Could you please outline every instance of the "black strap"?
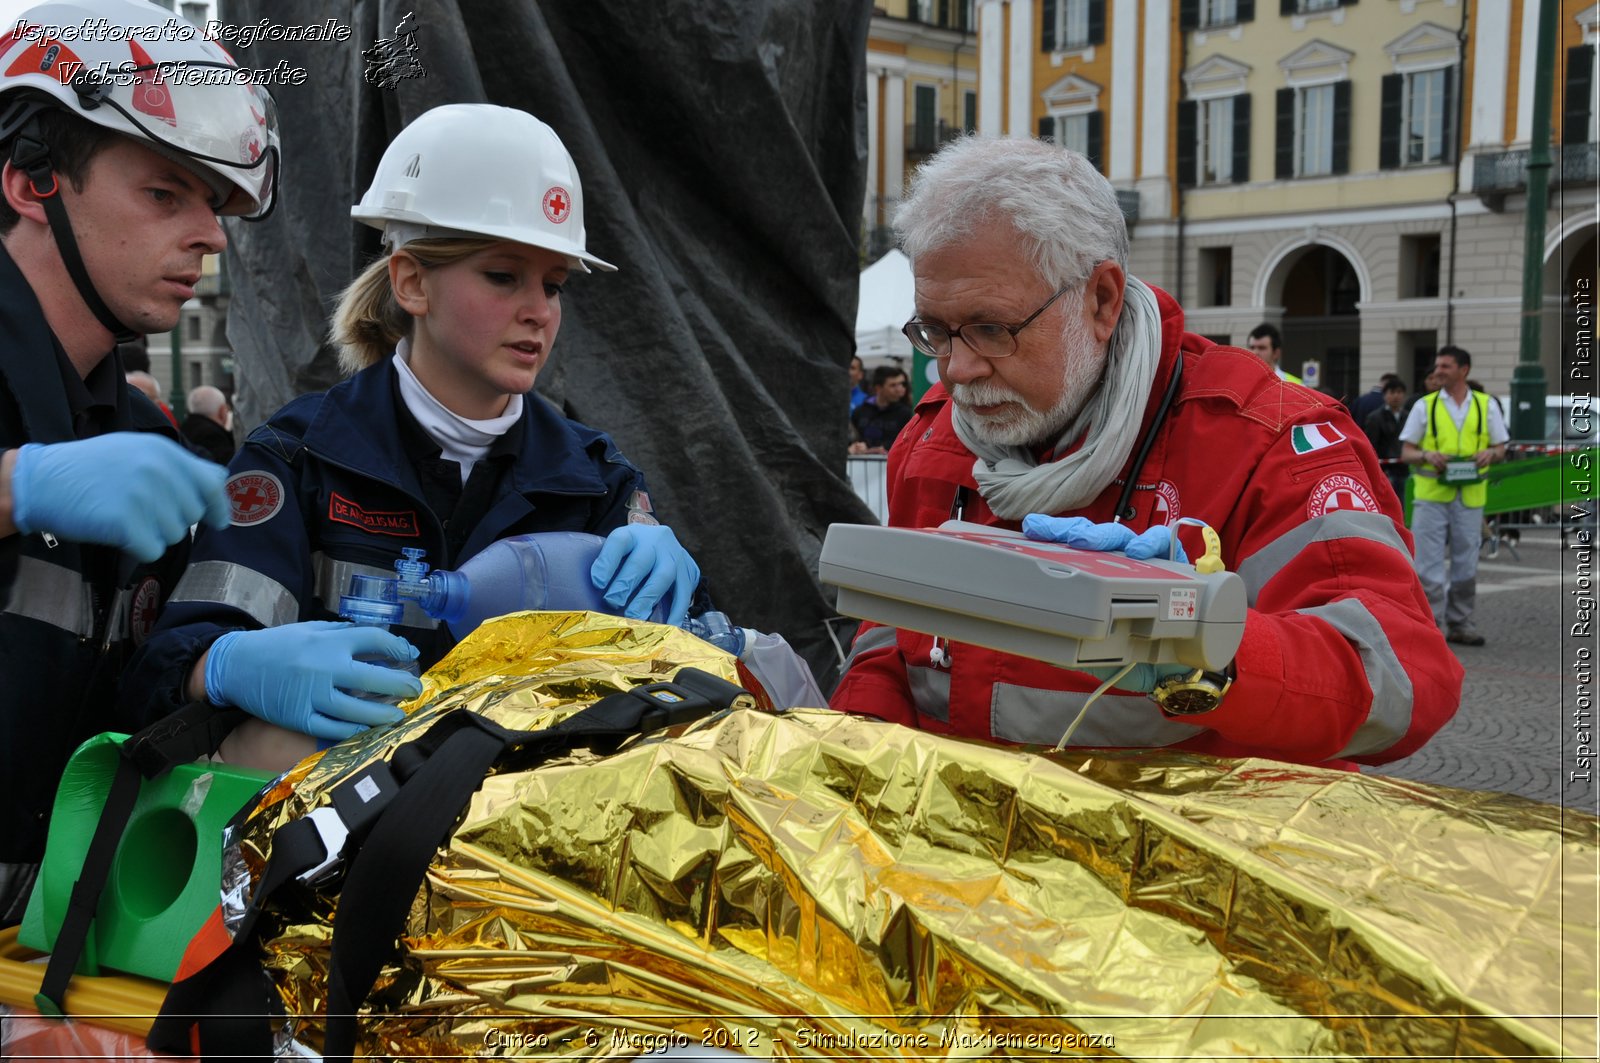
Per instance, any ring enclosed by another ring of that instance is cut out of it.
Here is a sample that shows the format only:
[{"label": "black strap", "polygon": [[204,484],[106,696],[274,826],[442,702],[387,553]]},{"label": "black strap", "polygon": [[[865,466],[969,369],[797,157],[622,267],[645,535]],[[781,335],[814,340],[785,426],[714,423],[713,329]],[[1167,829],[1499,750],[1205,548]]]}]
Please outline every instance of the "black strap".
[{"label": "black strap", "polygon": [[1181,349],[1177,352],[1171,376],[1152,425],[1141,441],[1138,451],[1130,468],[1113,514],[1113,522],[1119,523],[1132,518],[1134,512],[1129,503],[1138,478],[1153,443],[1163,424],[1179,386],[1183,369],[1183,356]]},{"label": "black strap", "polygon": [[120,749],[116,772],[54,943],[34,1006],[44,1015],[65,1016],[64,996],[87,940],[114,858],[138,797],[142,778],[157,778],[177,764],[187,763],[212,752],[246,714],[241,710],[221,710],[199,702],[190,704],[126,740]]},{"label": "black strap", "polygon": [[353,1056],[358,1033],[356,1013],[394,947],[397,927],[401,924],[439,844],[448,834],[463,807],[505,746],[504,739],[477,728],[462,728],[403,786],[398,797],[379,820],[349,870],[340,897],[330,958],[324,1058],[330,1063]]},{"label": "black strap", "polygon": [[138,339],[140,335],[120,321],[101,298],[83,262],[71,224],[59,191],[59,178],[50,161],[49,146],[45,143],[35,119],[12,142],[11,162],[28,175],[34,192],[42,203],[63,262],[85,304],[103,326],[113,334],[116,343],[128,343]]},{"label": "black strap", "polygon": [[[432,859],[492,766],[512,758],[531,766],[581,746],[603,750],[637,734],[689,720],[728,706],[744,692],[734,684],[695,669],[683,668],[671,683],[658,683],[611,695],[547,729],[533,732],[510,731],[475,713],[460,709],[446,715],[416,739],[396,749],[388,766],[402,785],[351,856],[340,891],[330,961],[324,1059],[351,1059],[358,1033],[357,1017],[384,963],[393,956],[400,927]],[[229,948],[208,966],[172,986],[146,1043],[159,1052],[191,1052],[190,1033],[197,1030],[203,1059],[270,1056],[273,1021],[282,1014],[281,1001],[262,965],[252,935],[266,904],[303,871],[316,866],[326,853],[311,820],[301,817],[275,832],[270,857]]]},{"label": "black strap", "polygon": [[[540,762],[580,746],[617,742],[670,721],[656,715],[665,711],[680,715],[724,707],[741,691],[734,685],[693,669],[681,669],[674,684],[661,683],[609,696],[544,731],[510,732],[475,714],[459,712],[458,728],[402,787],[399,796],[385,809],[350,868],[340,894],[331,951],[323,1058],[330,1063],[352,1059],[358,1034],[357,1011],[365,1001],[384,963],[393,955],[399,929],[438,847],[444,843],[465,805],[481,785],[490,767],[513,750],[522,759]],[[663,703],[650,698],[650,692],[666,690],[674,700]]]},{"label": "black strap", "polygon": [[138,769],[127,758],[119,758],[115,775],[78,879],[74,883],[62,923],[55,940],[40,988],[34,999],[35,1007],[41,1014],[59,1017],[66,1015],[64,1000],[67,987],[76,968],[94,918],[113,858],[138,796],[141,780]]}]

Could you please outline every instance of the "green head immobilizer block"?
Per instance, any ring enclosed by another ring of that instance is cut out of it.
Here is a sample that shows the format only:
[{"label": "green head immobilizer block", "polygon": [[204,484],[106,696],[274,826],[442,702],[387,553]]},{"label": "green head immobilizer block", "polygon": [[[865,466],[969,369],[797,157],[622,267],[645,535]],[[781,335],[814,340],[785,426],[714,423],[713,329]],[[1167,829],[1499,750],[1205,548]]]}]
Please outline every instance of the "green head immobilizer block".
[{"label": "green head immobilizer block", "polygon": [[[170,982],[191,939],[219,903],[223,828],[274,775],[205,761],[177,766],[157,780],[145,779],[118,849],[76,972],[96,976],[102,967]],[[21,944],[43,951],[52,949],[115,775],[124,735],[104,732],[81,745],[67,765],[55,799],[44,861],[18,936]]]}]

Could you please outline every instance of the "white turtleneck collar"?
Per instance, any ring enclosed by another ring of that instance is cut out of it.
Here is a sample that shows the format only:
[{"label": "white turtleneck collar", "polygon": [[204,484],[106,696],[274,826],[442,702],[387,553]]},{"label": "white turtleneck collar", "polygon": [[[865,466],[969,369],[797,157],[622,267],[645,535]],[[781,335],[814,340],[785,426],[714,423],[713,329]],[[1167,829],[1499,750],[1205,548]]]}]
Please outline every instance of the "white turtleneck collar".
[{"label": "white turtleneck collar", "polygon": [[474,465],[483,457],[496,440],[517,423],[522,414],[524,398],[519,394],[512,395],[503,414],[494,418],[479,420],[465,418],[445,407],[418,379],[409,365],[409,339],[400,339],[393,356],[402,398],[408,410],[431,439],[441,447],[443,458],[459,463],[462,483],[466,482]]}]

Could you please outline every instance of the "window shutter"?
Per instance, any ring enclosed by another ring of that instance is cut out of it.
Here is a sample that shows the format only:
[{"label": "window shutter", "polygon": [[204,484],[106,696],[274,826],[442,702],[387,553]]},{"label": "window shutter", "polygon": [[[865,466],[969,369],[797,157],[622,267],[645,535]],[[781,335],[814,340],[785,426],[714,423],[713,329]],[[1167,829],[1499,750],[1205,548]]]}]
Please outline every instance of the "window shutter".
[{"label": "window shutter", "polygon": [[1247,183],[1250,178],[1250,135],[1251,103],[1252,97],[1248,94],[1233,96],[1233,126],[1232,183]]},{"label": "window shutter", "polygon": [[1291,179],[1294,175],[1294,129],[1295,89],[1286,87],[1276,90],[1275,178],[1280,179]]},{"label": "window shutter", "polygon": [[1236,6],[1237,22],[1242,23],[1253,21],[1255,17],[1255,0],[1237,0]]},{"label": "window shutter", "polygon": [[1188,31],[1196,29],[1199,24],[1199,0],[1180,0],[1179,7],[1179,27],[1181,31]]},{"label": "window shutter", "polygon": [[[1381,80],[1381,111],[1379,165],[1380,169],[1395,169],[1401,166],[1401,150],[1400,146],[1404,82],[1404,74],[1392,73],[1383,76]],[[1447,113],[1446,122],[1450,119]]]},{"label": "window shutter", "polygon": [[1086,155],[1094,167],[1103,174],[1106,168],[1103,163],[1103,112],[1095,111],[1086,115]]},{"label": "window shutter", "polygon": [[1056,50],[1056,18],[1057,4],[1065,0],[1043,0],[1041,7],[1042,18],[1041,41],[1041,50],[1047,54]]},{"label": "window shutter", "polygon": [[1106,0],[1089,0],[1088,6],[1087,31],[1087,43],[1092,46],[1105,43],[1106,9]]},{"label": "window shutter", "polygon": [[1589,101],[1592,90],[1594,45],[1580,45],[1568,49],[1566,74],[1564,88],[1563,117],[1561,140],[1563,144],[1580,144],[1588,141],[1590,117]]},{"label": "window shutter", "polygon": [[1442,102],[1441,163],[1453,164],[1456,162],[1455,146],[1457,134],[1456,93],[1456,78],[1460,67],[1452,67],[1446,70],[1443,82]]},{"label": "window shutter", "polygon": [[1334,98],[1332,144],[1332,173],[1337,174],[1349,173],[1352,82],[1345,80],[1334,84]]},{"label": "window shutter", "polygon": [[1038,120],[1038,135],[1039,139],[1054,143],[1055,141],[1055,121],[1054,117],[1046,115]]},{"label": "window shutter", "polygon": [[1299,0],[1280,0],[1280,16],[1291,16],[1299,13]]},{"label": "window shutter", "polygon": [[1193,100],[1179,100],[1177,110],[1177,152],[1176,159],[1178,187],[1191,188],[1198,184],[1198,102]]}]

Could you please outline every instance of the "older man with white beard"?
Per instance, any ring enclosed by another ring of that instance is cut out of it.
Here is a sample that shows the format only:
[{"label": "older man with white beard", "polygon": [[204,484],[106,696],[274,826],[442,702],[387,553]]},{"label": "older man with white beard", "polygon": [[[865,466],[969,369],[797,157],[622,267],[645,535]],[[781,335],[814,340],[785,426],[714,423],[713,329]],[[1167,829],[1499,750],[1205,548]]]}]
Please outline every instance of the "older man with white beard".
[{"label": "older man with white beard", "polygon": [[[1452,716],[1459,702],[1463,671],[1435,627],[1411,561],[1411,539],[1391,492],[1372,489],[1383,475],[1367,440],[1336,401],[1284,383],[1251,353],[1184,332],[1182,310],[1169,296],[1126,274],[1128,235],[1113,191],[1082,155],[1035,140],[968,138],[947,146],[919,170],[895,222],[916,276],[916,315],[904,331],[914,345],[937,360],[942,383],[927,392],[888,456],[890,525],[926,528],[951,517],[1024,531],[1031,537],[1141,557],[1165,556],[1180,517],[1197,517],[1221,534],[1224,560],[1246,583],[1249,609],[1238,655],[1221,674],[1141,664],[1096,704],[1073,736],[1074,745],[1175,749],[1318,764],[1379,763],[1411,754]],[[870,622],[862,627],[831,706],[935,731],[1019,743],[1055,743],[1103,677]]]}]

